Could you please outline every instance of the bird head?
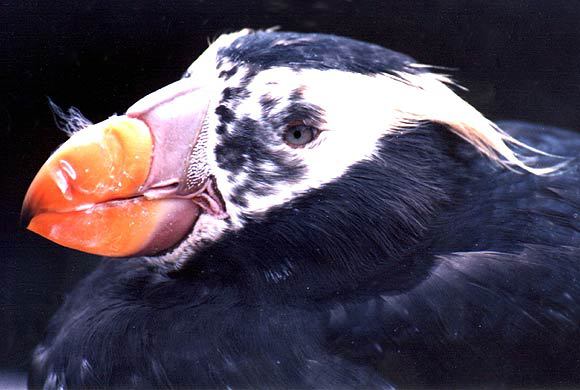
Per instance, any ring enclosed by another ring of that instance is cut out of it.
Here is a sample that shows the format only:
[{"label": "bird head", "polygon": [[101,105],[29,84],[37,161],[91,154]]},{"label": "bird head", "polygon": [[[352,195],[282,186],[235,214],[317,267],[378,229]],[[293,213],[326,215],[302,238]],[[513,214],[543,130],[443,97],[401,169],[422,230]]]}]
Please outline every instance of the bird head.
[{"label": "bird head", "polygon": [[[394,174],[396,165],[416,165],[417,161],[398,156],[394,164],[380,150],[385,141],[413,131],[425,123],[434,123],[458,135],[490,159],[510,168],[535,171],[520,160],[510,147],[516,142],[449,89],[449,80],[414,62],[410,57],[370,44],[330,35],[244,30],[219,37],[190,67],[182,79],[143,98],[121,115],[76,131],[45,163],[30,186],[22,209],[29,229],[62,245],[90,253],[114,257],[145,256],[175,261],[217,242],[227,233],[242,231],[249,224],[259,224],[280,209],[304,211],[297,202],[338,182],[363,162],[381,161],[379,171]],[[394,195],[397,191],[365,192],[365,184],[358,183],[359,203],[372,202],[373,197],[399,197],[396,201],[424,211],[430,208],[411,192]],[[435,192],[429,177],[408,179]],[[407,220],[416,219],[411,211],[400,208],[397,213],[407,213]],[[357,217],[344,210],[343,220]]]}]

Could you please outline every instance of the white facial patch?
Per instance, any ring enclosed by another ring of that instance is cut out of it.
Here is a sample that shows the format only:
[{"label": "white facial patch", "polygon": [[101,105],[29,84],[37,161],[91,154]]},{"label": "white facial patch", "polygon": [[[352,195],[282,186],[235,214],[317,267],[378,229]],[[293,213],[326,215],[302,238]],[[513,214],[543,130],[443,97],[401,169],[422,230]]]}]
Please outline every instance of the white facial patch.
[{"label": "white facial patch", "polygon": [[[271,113],[282,112],[291,104],[290,98],[298,89],[304,102],[321,108],[323,113],[320,137],[304,148],[293,148],[285,144],[272,142],[272,150],[291,154],[293,159],[306,167],[306,173],[300,180],[293,182],[282,181],[268,185],[267,195],[251,194],[246,196],[247,205],[230,208],[232,219],[237,226],[241,226],[241,215],[258,216],[275,207],[286,203],[310,190],[319,188],[343,176],[352,165],[374,158],[379,140],[386,134],[412,129],[422,122],[433,122],[442,124],[472,144],[483,154],[502,165],[539,174],[550,173],[558,167],[536,168],[528,166],[509,146],[516,145],[537,152],[502,132],[499,128],[457,95],[446,84],[451,83],[446,77],[427,72],[416,74],[410,73],[366,75],[347,71],[308,69],[297,70],[279,67],[260,71],[247,86],[248,94],[235,108],[235,116],[253,118],[260,127],[262,107],[260,99],[267,95],[276,101]],[[220,190],[227,193],[243,180],[226,180],[227,171],[217,175]],[[277,136],[281,135],[285,129],[279,129]],[[262,169],[269,169],[266,161]],[[220,168],[216,166],[214,171],[219,172]]]},{"label": "white facial patch", "polygon": [[[330,69],[296,69],[291,66],[262,69],[255,64],[239,63],[219,55],[220,49],[241,43],[236,39],[251,33],[250,29],[221,36],[189,67],[188,72],[195,83],[206,85],[210,101],[206,122],[208,126],[208,164],[226,204],[229,221],[210,220],[203,214],[190,237],[174,251],[183,257],[204,242],[217,239],[228,229],[242,227],[246,218],[259,218],[269,211],[336,180],[345,175],[350,167],[360,162],[376,158],[379,142],[385,135],[411,130],[423,121],[442,124],[472,144],[484,155],[504,166],[539,174],[549,173],[559,167],[537,168],[528,166],[511,148],[515,146],[537,152],[506,134],[451,90],[448,86],[451,82],[446,77],[427,72],[417,73],[413,71],[370,75]],[[301,148],[294,148],[283,142],[283,134],[289,123],[270,123],[268,118],[283,118],[297,100],[307,106],[312,106],[320,117],[316,124],[320,134],[315,140]],[[230,150],[229,169],[224,169],[217,151],[220,147]],[[300,173],[292,177],[282,177],[283,168],[300,167]],[[236,99],[226,99],[225,90],[237,90]],[[236,166],[236,157],[249,163]],[[266,116],[265,100],[269,100]],[[259,158],[264,149],[267,154]]]},{"label": "white facial patch", "polygon": [[[341,71],[308,69],[297,71],[287,68],[277,68],[260,72],[247,87],[251,94],[236,107],[236,115],[250,117],[260,121],[261,106],[260,99],[264,96],[270,96],[278,101],[272,110],[272,115],[285,110],[290,104],[289,97],[297,90],[301,90],[303,102],[322,108],[323,114],[319,138],[303,148],[293,148],[283,143],[271,147],[290,154],[306,167],[306,173],[301,180],[291,183],[281,181],[270,186],[271,194],[264,196],[251,196],[247,197],[248,205],[240,211],[254,215],[263,213],[274,207],[285,203],[309,190],[318,188],[344,175],[348,168],[358,162],[372,158],[376,150],[378,140],[385,134],[393,130],[398,122],[393,110],[385,109],[385,101],[390,95],[380,88],[380,83],[373,77]],[[285,129],[278,129],[276,136],[280,137]],[[263,169],[268,169],[267,161]]]}]

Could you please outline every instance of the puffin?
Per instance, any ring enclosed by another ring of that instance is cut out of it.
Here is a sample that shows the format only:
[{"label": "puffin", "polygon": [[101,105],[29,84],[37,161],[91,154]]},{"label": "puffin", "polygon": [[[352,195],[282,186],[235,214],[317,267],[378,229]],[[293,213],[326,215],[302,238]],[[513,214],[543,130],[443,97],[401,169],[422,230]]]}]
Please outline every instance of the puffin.
[{"label": "puffin", "polygon": [[71,137],[50,156],[30,185],[23,203],[22,218],[28,229],[66,247],[103,256],[102,263],[67,296],[32,355],[28,387],[48,389],[113,388],[328,389],[426,387],[571,387],[580,385],[580,136],[574,131],[519,121],[492,122],[458,95],[450,77],[403,54],[376,45],[334,35],[246,29],[220,36],[198,57],[179,80],[144,97],[122,114],[93,125],[73,109],[65,120]]}]

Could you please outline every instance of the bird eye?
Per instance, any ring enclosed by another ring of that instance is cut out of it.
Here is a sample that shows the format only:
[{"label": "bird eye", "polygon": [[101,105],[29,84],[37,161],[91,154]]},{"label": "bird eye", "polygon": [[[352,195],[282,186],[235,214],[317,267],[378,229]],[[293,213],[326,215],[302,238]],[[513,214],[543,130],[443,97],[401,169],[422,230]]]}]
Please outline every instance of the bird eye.
[{"label": "bird eye", "polygon": [[295,148],[304,146],[312,141],[316,138],[318,132],[315,128],[305,125],[301,124],[297,125],[289,126],[286,130],[283,137],[285,142],[290,146]]}]

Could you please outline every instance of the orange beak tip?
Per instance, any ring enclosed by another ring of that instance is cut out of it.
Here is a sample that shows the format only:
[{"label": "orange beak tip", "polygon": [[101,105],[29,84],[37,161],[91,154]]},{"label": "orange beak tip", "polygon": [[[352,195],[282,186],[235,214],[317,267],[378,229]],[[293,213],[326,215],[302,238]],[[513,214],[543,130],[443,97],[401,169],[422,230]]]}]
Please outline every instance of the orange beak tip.
[{"label": "orange beak tip", "polygon": [[[149,127],[141,120],[124,116],[110,118],[103,122],[78,131],[53,153],[39,171],[30,186],[24,200],[21,213],[20,224],[29,230],[64,246],[92,253],[119,256],[126,254],[121,249],[110,251],[97,247],[96,242],[101,238],[108,238],[104,232],[115,220],[107,217],[113,211],[98,211],[94,213],[86,213],[79,211],[91,205],[104,204],[113,200],[130,198],[138,194],[141,187],[148,177],[153,153],[153,139]],[[121,218],[126,208],[120,207],[109,210],[117,210],[115,217]],[[102,230],[92,229],[91,224],[99,226]],[[127,223],[126,215],[123,220]]]},{"label": "orange beak tip", "polygon": [[[150,254],[173,245],[190,230],[199,213],[198,207],[188,200],[152,200],[134,199],[111,204],[105,204],[83,211],[76,211],[63,213],[51,212],[40,213],[32,218],[28,226],[29,230],[61,245],[73,249],[97,255],[113,257],[126,257],[145,252]],[[177,221],[171,231],[167,230],[173,221]]]}]

